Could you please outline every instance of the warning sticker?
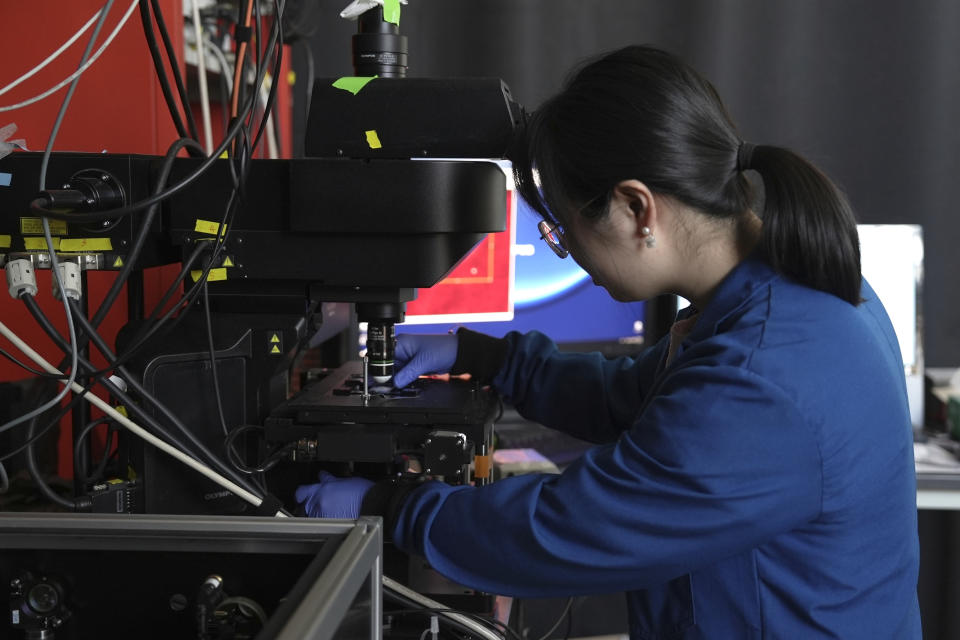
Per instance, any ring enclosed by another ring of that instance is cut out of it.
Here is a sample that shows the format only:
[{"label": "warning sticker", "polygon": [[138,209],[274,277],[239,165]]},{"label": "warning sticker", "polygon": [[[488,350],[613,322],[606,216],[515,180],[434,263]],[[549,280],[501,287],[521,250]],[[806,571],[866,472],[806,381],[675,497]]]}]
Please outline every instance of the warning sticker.
[{"label": "warning sticker", "polygon": [[[24,235],[43,235],[44,232],[41,218],[25,217],[20,218],[21,233]],[[48,221],[50,229],[52,235],[67,235],[67,225],[66,221],[50,219]]]},{"label": "warning sticker", "polygon": [[282,333],[278,331],[267,331],[267,349],[269,354],[274,355],[280,355],[283,351]]}]

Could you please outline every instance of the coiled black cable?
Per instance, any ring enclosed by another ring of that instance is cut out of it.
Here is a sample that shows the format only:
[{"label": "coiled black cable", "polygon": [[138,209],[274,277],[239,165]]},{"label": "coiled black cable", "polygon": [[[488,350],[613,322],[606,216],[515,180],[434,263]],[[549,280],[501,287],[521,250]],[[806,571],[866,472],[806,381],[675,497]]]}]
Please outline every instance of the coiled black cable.
[{"label": "coiled black cable", "polygon": [[[139,10],[144,34],[154,65],[156,75],[175,127],[180,137],[197,139],[195,128],[192,132],[186,127],[175,102],[156,39],[150,14],[150,8],[147,0],[139,0]],[[191,151],[191,156],[196,153]]]},{"label": "coiled black cable", "polygon": [[[164,405],[158,401],[138,383],[127,371],[120,369],[126,383],[137,392],[140,398],[152,405],[186,437],[189,444],[185,443],[169,432],[163,425],[108,378],[100,377],[99,382],[133,414],[157,436],[191,457],[213,467],[220,473],[257,496],[262,497],[247,479],[223,462],[221,458],[215,455]],[[28,296],[21,296],[31,313],[46,333],[62,349],[69,347],[33,299]],[[95,345],[109,361],[113,355],[101,337],[95,332],[92,337]],[[84,330],[90,329],[83,312],[78,312],[75,318]],[[80,359],[80,367],[90,372],[96,369],[87,359]],[[79,304],[71,299],[71,303],[79,311]]]},{"label": "coiled black cable", "polygon": [[[194,449],[185,449],[182,445],[177,445],[181,450],[199,452],[201,456],[193,455],[196,459],[205,461],[215,467],[219,472],[255,495],[262,498],[262,492],[245,477],[235,472],[231,467],[224,463],[221,457],[211,452],[196,436],[170,409],[142,387],[135,377],[122,367],[118,367],[118,371],[129,386],[137,393],[138,397],[152,405],[165,419],[175,426],[189,441]],[[71,300],[77,320],[82,330],[88,333],[97,347],[108,361],[114,360],[116,357],[103,339],[95,332],[82,312],[77,301]]]},{"label": "coiled black cable", "polygon": [[[169,35],[160,5],[158,0],[151,0],[151,5],[154,17],[163,42],[167,57],[184,112],[190,137],[198,141],[199,135],[182,75],[177,60],[177,56]],[[202,50],[198,45],[198,55],[202,55]],[[206,155],[201,149],[200,155]]]},{"label": "coiled black cable", "polygon": [[[44,198],[38,198],[31,202],[30,207],[35,214],[54,219],[83,223],[95,222],[118,219],[162,201],[181,191],[192,184],[210,168],[228,148],[241,130],[246,126],[245,119],[251,112],[256,103],[256,93],[252,92],[250,97],[246,100],[243,115],[232,122],[224,139],[213,153],[205,159],[194,171],[163,191],[126,206],[92,213],[64,212],[48,209],[49,202]],[[277,45],[280,33],[279,27],[274,26],[266,50],[271,52]],[[265,66],[258,75],[256,86],[262,85]],[[281,1],[276,4],[281,16],[285,2]]]}]

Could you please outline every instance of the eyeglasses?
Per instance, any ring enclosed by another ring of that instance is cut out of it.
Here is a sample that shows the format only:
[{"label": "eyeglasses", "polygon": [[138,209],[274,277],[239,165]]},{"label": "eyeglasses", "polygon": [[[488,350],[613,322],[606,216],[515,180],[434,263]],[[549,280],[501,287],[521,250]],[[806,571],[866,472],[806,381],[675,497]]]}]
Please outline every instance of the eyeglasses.
[{"label": "eyeglasses", "polygon": [[569,255],[569,251],[564,241],[562,227],[542,219],[538,224],[538,228],[542,238],[550,249],[561,259],[565,258]]}]

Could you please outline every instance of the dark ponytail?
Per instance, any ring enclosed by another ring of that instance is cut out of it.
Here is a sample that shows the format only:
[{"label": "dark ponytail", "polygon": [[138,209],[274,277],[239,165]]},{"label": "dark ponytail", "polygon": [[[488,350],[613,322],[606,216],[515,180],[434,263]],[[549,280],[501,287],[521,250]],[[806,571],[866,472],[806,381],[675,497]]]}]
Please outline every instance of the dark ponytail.
[{"label": "dark ponytail", "polygon": [[801,157],[785,149],[768,146],[745,146],[716,91],[705,78],[671,54],[646,46],[631,46],[613,52],[585,65],[570,78],[561,92],[537,108],[520,131],[510,155],[520,195],[545,218],[561,224],[573,214],[596,218],[605,215],[614,186],[626,179],[639,179],[656,193],[666,195],[702,213],[719,218],[734,218],[749,210],[754,197],[744,170],[753,169],[763,178],[765,200],[763,211],[763,248],[771,265],[779,272],[806,285],[828,292],[856,305],[860,300],[860,263],[856,224],[848,203],[828,178]]},{"label": "dark ponytail", "polygon": [[829,292],[855,305],[860,303],[861,281],[859,242],[855,218],[848,202],[826,175],[800,156],[784,148],[760,145],[754,148],[750,167],[762,176],[764,189],[764,206],[760,216],[763,221],[763,245],[769,262],[777,271],[811,287]]}]

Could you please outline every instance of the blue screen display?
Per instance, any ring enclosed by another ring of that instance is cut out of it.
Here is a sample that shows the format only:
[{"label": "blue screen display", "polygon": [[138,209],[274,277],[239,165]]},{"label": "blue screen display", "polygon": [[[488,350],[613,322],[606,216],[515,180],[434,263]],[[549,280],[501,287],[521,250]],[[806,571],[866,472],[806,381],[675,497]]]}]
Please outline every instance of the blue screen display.
[{"label": "blue screen display", "polygon": [[397,325],[398,333],[444,333],[454,326],[465,326],[477,331],[500,337],[511,331],[539,330],[558,343],[601,343],[635,339],[643,333],[643,302],[623,303],[613,300],[603,288],[595,286],[589,277],[572,258],[560,259],[543,243],[536,225],[540,218],[523,200],[518,198],[516,244],[514,248],[515,265],[514,318],[510,321],[408,325]]}]

